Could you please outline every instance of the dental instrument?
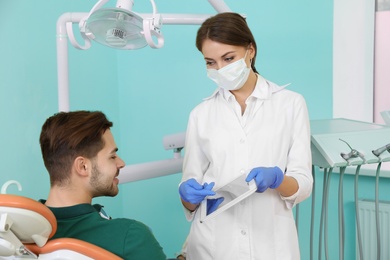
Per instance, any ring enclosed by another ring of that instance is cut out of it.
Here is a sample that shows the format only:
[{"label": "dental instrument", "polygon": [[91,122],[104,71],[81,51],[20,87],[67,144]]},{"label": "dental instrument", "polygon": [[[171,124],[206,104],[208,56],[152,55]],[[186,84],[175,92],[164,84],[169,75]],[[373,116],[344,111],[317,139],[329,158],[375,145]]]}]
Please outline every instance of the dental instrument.
[{"label": "dental instrument", "polygon": [[[383,144],[388,143],[390,136],[390,128],[386,126],[345,119],[333,119],[329,120],[311,120],[312,138],[312,155],[313,165],[324,169],[323,195],[320,223],[318,260],[322,258],[322,238],[324,242],[325,259],[329,259],[328,244],[328,208],[328,201],[330,181],[330,174],[335,172],[335,168],[339,168],[338,207],[339,251],[339,260],[344,259],[345,236],[343,184],[344,175],[347,173],[355,174],[355,196],[354,194],[358,247],[360,258],[364,254],[362,244],[363,243],[360,231],[360,220],[358,210],[358,179],[361,174],[361,166],[365,164],[377,164],[375,194],[377,203],[379,190],[378,186],[381,162],[390,160],[390,154],[388,150],[388,146]],[[377,217],[377,256],[380,257],[380,248],[379,221]],[[313,246],[311,242],[310,255],[310,259],[313,259]],[[354,173],[349,171],[349,167],[357,167]],[[347,144],[349,151],[345,150],[344,144]],[[377,206],[376,213],[378,217],[379,211]],[[311,219],[314,221],[314,214]]]}]

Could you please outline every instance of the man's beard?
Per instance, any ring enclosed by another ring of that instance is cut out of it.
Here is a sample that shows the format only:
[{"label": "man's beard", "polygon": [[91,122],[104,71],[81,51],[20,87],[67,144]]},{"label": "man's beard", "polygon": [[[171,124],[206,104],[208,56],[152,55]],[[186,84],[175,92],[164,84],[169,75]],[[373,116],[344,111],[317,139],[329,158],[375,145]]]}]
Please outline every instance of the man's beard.
[{"label": "man's beard", "polygon": [[90,185],[92,186],[93,190],[93,197],[104,196],[110,196],[112,197],[117,195],[119,191],[118,186],[114,184],[113,179],[106,177],[106,180],[104,174],[101,173],[96,164],[97,163],[93,163],[92,166],[92,175],[90,181]]}]

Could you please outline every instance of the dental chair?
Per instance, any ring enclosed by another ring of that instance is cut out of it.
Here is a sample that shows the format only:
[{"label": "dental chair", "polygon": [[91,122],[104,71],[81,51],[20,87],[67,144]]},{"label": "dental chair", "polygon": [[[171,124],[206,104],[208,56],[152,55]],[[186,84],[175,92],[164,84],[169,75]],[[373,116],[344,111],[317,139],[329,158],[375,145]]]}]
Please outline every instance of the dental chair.
[{"label": "dental chair", "polygon": [[72,260],[76,259],[81,260],[93,259],[100,260],[116,260],[123,259],[108,251],[90,243],[76,239],[70,238],[61,238],[49,240],[55,233],[57,228],[57,223],[54,215],[48,208],[39,202],[25,197],[8,194],[0,194],[0,260],[11,259],[51,259]]}]

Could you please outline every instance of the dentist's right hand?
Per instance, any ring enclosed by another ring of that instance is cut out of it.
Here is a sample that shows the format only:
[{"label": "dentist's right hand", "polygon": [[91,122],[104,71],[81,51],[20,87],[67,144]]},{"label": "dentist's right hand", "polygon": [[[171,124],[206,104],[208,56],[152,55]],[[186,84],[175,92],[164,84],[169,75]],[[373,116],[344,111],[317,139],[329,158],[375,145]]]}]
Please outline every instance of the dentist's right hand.
[{"label": "dentist's right hand", "polygon": [[198,204],[205,199],[206,196],[211,196],[215,195],[215,192],[211,190],[213,189],[215,183],[211,182],[210,184],[206,183],[202,185],[197,182],[194,178],[192,178],[188,180],[183,182],[179,187],[179,193],[181,197],[182,200],[190,203],[196,205]]}]

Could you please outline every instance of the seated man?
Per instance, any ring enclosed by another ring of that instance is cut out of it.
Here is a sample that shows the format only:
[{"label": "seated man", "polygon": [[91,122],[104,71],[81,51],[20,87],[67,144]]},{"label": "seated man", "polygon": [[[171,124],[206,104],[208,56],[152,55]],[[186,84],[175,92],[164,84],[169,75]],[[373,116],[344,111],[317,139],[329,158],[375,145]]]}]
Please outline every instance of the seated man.
[{"label": "seated man", "polygon": [[42,127],[40,142],[44,163],[49,174],[51,187],[47,200],[40,200],[55,214],[58,224],[58,228],[53,238],[68,237],[86,241],[101,247],[125,259],[138,260],[151,259],[155,260],[166,259],[164,252],[149,228],[144,224],[135,220],[122,218],[112,219],[106,216],[100,205],[91,205],[93,197],[102,196],[116,196],[118,192],[118,181],[119,170],[125,166],[124,162],[117,154],[117,147],[110,129],[113,125],[102,112],[77,111],[73,112],[60,112],[47,119]]}]

